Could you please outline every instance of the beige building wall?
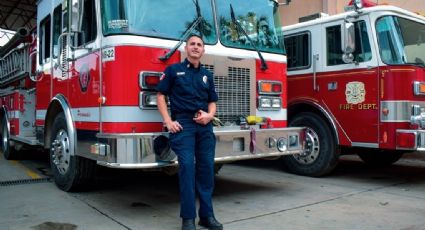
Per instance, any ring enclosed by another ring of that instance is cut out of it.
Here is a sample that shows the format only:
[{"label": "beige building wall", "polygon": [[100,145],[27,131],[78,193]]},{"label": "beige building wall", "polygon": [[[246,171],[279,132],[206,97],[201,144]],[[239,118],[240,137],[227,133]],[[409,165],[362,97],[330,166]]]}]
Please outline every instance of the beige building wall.
[{"label": "beige building wall", "polygon": [[[344,8],[351,0],[292,0],[290,4],[286,6],[284,5],[280,7],[280,11],[282,19],[282,25],[289,25],[297,23],[299,18],[305,16],[314,14],[322,12],[331,15],[339,13],[344,12]],[[372,2],[376,2],[379,4],[388,4],[400,7],[404,9],[419,13],[425,16],[425,0],[368,0]]]}]

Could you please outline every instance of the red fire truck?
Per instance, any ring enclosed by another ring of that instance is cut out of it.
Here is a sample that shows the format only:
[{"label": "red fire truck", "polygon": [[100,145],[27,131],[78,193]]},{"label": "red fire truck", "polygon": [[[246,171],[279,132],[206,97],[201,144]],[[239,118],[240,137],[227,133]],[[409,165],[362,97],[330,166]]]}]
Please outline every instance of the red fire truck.
[{"label": "red fire truck", "polygon": [[96,165],[114,168],[163,169],[177,166],[176,157],[170,149],[166,132],[156,106],[156,86],[163,71],[168,65],[182,61],[186,57],[181,45],[191,32],[199,34],[205,39],[206,51],[202,64],[213,73],[219,99],[214,131],[217,139],[216,163],[220,164],[244,159],[269,158],[301,153],[303,149],[304,128],[287,128],[287,108],[286,57],[284,53],[283,40],[277,31],[281,28],[277,2],[268,0],[245,1],[241,0],[199,0],[165,1],[135,0],[40,0],[37,4],[37,29],[31,32],[23,29],[4,47],[0,49],[0,86],[1,109],[0,114],[0,149],[8,160],[19,156],[19,150],[30,148],[50,149],[50,160],[55,182],[60,189],[67,191],[80,188],[90,182]]},{"label": "red fire truck", "polygon": [[396,7],[386,5],[374,6],[368,1],[366,7],[361,6],[362,1],[355,1],[347,12],[337,15],[324,17],[283,28],[284,40],[288,57],[288,115],[290,125],[307,127],[307,144],[305,153],[282,158],[284,165],[291,171],[302,175],[317,176],[325,175],[333,170],[341,154],[357,153],[364,162],[374,165],[388,165],[397,161],[405,152],[425,151],[425,17]]}]

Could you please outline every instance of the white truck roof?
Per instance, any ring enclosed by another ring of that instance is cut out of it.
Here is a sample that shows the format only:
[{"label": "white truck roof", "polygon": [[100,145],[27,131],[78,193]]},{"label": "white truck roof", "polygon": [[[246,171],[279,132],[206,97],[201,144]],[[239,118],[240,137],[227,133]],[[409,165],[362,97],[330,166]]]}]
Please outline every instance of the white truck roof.
[{"label": "white truck roof", "polygon": [[398,7],[387,5],[378,5],[378,6],[363,8],[358,11],[351,11],[326,17],[323,17],[309,21],[282,27],[282,31],[288,31],[319,24],[345,19],[347,17],[351,17],[359,15],[369,14],[373,12],[393,12],[397,14],[402,15],[408,16],[425,22],[425,17],[420,15],[403,9]]}]

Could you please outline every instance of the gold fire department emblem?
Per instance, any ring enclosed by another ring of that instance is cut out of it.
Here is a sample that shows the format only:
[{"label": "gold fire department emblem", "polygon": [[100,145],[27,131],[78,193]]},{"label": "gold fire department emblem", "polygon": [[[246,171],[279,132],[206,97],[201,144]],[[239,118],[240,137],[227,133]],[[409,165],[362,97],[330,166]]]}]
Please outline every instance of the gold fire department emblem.
[{"label": "gold fire department emblem", "polygon": [[346,84],[346,91],[345,89],[346,99],[347,103],[352,104],[357,104],[361,103],[365,101],[365,96],[366,92],[365,87],[363,82],[359,82],[355,81],[357,82],[350,82]]}]

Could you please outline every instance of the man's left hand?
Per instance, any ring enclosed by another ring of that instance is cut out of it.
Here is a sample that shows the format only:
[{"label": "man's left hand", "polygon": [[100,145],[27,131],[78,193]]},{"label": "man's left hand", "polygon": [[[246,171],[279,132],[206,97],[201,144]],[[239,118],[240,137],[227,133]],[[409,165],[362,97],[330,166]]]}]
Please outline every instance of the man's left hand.
[{"label": "man's left hand", "polygon": [[197,112],[197,116],[194,118],[193,119],[196,123],[204,125],[208,124],[208,123],[214,118],[213,115],[202,110],[200,110]]}]

